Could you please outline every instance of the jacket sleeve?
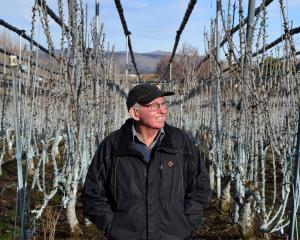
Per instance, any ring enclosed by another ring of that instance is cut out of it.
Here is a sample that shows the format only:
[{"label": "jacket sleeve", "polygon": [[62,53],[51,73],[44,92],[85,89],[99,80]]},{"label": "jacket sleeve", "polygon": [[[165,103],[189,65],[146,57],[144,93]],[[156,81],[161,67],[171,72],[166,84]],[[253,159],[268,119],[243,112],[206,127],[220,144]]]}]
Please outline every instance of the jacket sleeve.
[{"label": "jacket sleeve", "polygon": [[185,142],[185,158],[187,166],[186,167],[186,179],[185,196],[185,200],[184,204],[185,206],[185,213],[194,231],[200,230],[202,223],[203,208],[207,208],[211,197],[211,193],[209,176],[203,160],[198,149],[186,134],[184,135]]},{"label": "jacket sleeve", "polygon": [[102,231],[107,235],[109,234],[111,223],[113,218],[112,203],[112,199],[111,195],[109,191],[109,180],[111,160],[110,155],[111,149],[110,145],[104,140],[99,147],[93,159],[88,171],[85,182],[83,190],[83,213],[90,221],[96,225],[98,229]]}]

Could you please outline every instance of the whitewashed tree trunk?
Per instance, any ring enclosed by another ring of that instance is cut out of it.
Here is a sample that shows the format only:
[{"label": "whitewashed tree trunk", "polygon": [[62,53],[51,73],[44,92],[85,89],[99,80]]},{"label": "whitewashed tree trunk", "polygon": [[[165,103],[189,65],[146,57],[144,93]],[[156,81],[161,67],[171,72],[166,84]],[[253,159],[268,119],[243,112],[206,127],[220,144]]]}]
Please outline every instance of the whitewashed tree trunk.
[{"label": "whitewashed tree trunk", "polygon": [[231,188],[231,175],[227,176],[227,180],[224,182],[224,186],[222,190],[222,194],[220,198],[220,208],[222,212],[228,212],[231,208],[231,200],[232,202],[231,196],[231,192],[230,194]]},{"label": "whitewashed tree trunk", "polygon": [[77,191],[77,184],[74,184],[73,186],[74,188],[71,193],[72,194],[68,194],[68,199],[66,211],[68,223],[69,223],[71,230],[72,233],[76,233],[79,229],[77,217],[76,212],[76,207],[77,195],[76,197]]}]

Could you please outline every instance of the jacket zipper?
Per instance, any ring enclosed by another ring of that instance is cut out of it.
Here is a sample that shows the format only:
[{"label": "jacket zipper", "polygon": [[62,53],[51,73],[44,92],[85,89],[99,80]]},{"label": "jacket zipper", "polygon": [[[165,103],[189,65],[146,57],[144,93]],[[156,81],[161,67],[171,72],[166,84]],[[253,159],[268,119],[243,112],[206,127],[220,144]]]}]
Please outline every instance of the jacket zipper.
[{"label": "jacket zipper", "polygon": [[114,194],[115,198],[116,208],[116,210],[118,206],[117,201],[118,197],[117,196],[117,168],[119,160],[119,157],[117,157],[116,163],[114,171]]},{"label": "jacket zipper", "polygon": [[163,172],[163,164],[161,162],[160,167],[160,176],[162,180]]}]

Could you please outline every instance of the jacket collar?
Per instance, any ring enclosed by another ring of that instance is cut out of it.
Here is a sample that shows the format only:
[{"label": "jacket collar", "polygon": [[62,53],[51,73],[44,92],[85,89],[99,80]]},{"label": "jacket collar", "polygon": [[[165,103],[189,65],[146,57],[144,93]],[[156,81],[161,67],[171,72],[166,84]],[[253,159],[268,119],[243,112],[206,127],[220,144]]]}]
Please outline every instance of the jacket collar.
[{"label": "jacket collar", "polygon": [[[132,129],[133,119],[131,118],[126,120],[126,121],[119,130],[119,136],[118,140],[115,145],[116,155],[133,155],[142,156],[140,152],[136,150],[133,141],[132,142],[133,137],[131,127]],[[171,153],[176,151],[176,150],[172,141],[171,136],[171,130],[169,125],[165,123],[164,130],[165,134],[161,141],[161,142],[158,143],[157,148]]]}]

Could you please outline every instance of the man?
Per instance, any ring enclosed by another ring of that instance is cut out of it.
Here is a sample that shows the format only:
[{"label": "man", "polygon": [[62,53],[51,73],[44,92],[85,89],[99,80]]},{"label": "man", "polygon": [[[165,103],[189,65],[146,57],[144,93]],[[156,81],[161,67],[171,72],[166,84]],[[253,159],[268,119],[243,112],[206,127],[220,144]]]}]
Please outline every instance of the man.
[{"label": "man", "polygon": [[195,232],[201,227],[203,208],[207,206],[210,199],[209,177],[198,151],[185,132],[166,124],[167,108],[164,96],[174,95],[174,92],[165,92],[150,84],[140,84],[130,90],[127,99],[127,107],[131,116],[120,129],[112,133],[104,139],[98,149],[90,166],[85,182],[83,199],[84,207],[84,213],[109,239],[118,240],[176,240],[193,239]]}]

